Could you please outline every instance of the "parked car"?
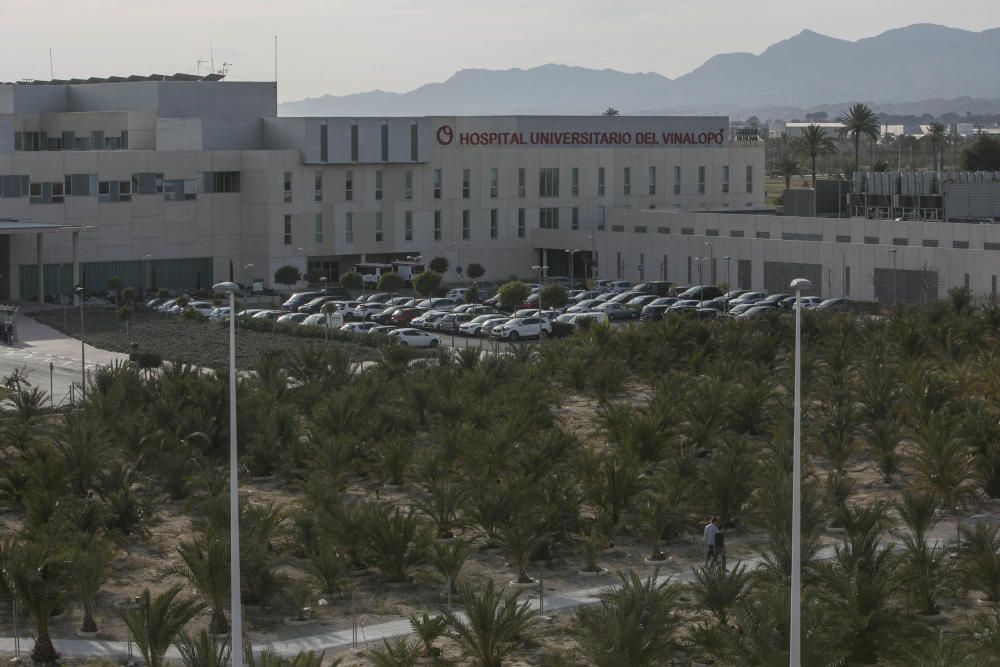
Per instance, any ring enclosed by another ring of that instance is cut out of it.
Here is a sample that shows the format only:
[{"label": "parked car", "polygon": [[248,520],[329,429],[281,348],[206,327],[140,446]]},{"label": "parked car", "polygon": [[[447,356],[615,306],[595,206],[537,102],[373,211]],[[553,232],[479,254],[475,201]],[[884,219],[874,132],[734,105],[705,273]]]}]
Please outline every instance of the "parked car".
[{"label": "parked car", "polygon": [[393,295],[387,292],[375,292],[366,296],[362,296],[359,300],[365,303],[372,302],[384,303],[394,297]]},{"label": "parked car", "polygon": [[746,292],[741,295],[729,303],[730,308],[737,306],[748,304],[752,304],[762,300],[767,297],[766,292],[752,291],[750,292]]},{"label": "parked car", "polygon": [[401,308],[391,305],[387,305],[386,308],[379,312],[369,315],[369,319],[377,324],[384,325],[390,322],[392,315]]},{"label": "parked car", "polygon": [[433,309],[439,311],[450,311],[459,304],[458,300],[446,298],[431,298],[418,302],[417,307]]},{"label": "parked car", "polygon": [[340,331],[348,333],[356,333],[360,334],[365,333],[374,326],[379,326],[371,322],[351,322],[340,327]]},{"label": "parked car", "polygon": [[342,313],[317,313],[308,316],[299,324],[303,326],[319,326],[326,327],[329,320],[329,328],[341,328],[344,324],[344,319]]},{"label": "parked car", "polygon": [[610,302],[626,304],[633,299],[638,297],[648,295],[645,293],[634,290],[628,290],[618,294],[611,299]]},{"label": "parked car", "polygon": [[682,293],[678,294],[678,298],[683,299],[695,299],[702,301],[713,299],[724,295],[720,288],[714,285],[702,285],[691,287]]},{"label": "parked car", "polygon": [[738,289],[728,291],[723,297],[728,303],[735,299],[748,292],[748,290]]},{"label": "parked car", "polygon": [[252,319],[260,319],[275,320],[286,313],[286,311],[282,310],[264,309],[252,315]]},{"label": "parked car", "polygon": [[[804,310],[809,310],[814,308],[825,300],[821,297],[815,296],[803,296],[801,299],[801,303]],[[794,296],[788,296],[779,303],[779,307],[786,310],[794,310],[795,298]]]},{"label": "parked car", "polygon": [[155,309],[162,303],[167,300],[162,298],[155,298],[147,301],[145,307],[149,309]]},{"label": "parked car", "polygon": [[352,318],[356,320],[366,321],[373,315],[381,312],[386,309],[386,304],[379,302],[364,302],[355,307],[352,311]]},{"label": "parked car", "polygon": [[668,313],[673,314],[696,310],[699,306],[701,302],[696,299],[678,299],[668,308]]},{"label": "parked car", "polygon": [[431,310],[426,312],[422,315],[411,320],[410,325],[413,328],[420,328],[424,329],[433,327],[435,323],[446,315],[448,311]]},{"label": "parked car", "polygon": [[634,289],[637,291],[655,295],[660,297],[667,296],[673,287],[672,283],[664,281],[648,281],[636,285]]},{"label": "parked car", "polygon": [[404,307],[416,304],[416,300],[410,297],[402,296],[389,299],[385,303],[391,306]]},{"label": "parked car", "polygon": [[738,318],[744,313],[754,307],[755,303],[747,303],[743,304],[740,304],[730,307],[727,313],[730,317],[734,317]]},{"label": "parked car", "polygon": [[591,312],[577,313],[572,316],[570,323],[575,326],[579,326],[584,321],[588,321],[593,324],[606,325],[610,325],[610,319],[605,312],[592,311]]},{"label": "parked car", "polygon": [[576,313],[585,312],[590,310],[603,302],[595,298],[590,299],[586,299],[568,307],[565,312],[568,313]]},{"label": "parked car", "polygon": [[715,319],[722,316],[721,309],[713,308],[700,307],[695,310],[695,315],[700,319]]},{"label": "parked car", "polygon": [[660,297],[646,305],[651,306],[668,306],[672,305],[678,301],[678,297]]},{"label": "parked car", "polygon": [[276,321],[279,323],[294,324],[300,324],[310,315],[304,312],[297,312],[295,313],[289,313],[278,317]]},{"label": "parked car", "polygon": [[392,331],[394,331],[398,328],[391,325],[377,325],[370,328],[367,332],[368,335],[385,335]]},{"label": "parked car", "polygon": [[390,322],[395,325],[400,326],[404,326],[408,325],[416,318],[429,311],[420,308],[407,306],[396,310],[390,317]]},{"label": "parked car", "polygon": [[653,294],[646,294],[637,296],[625,303],[627,306],[640,309],[645,306],[660,298]]},{"label": "parked car", "polygon": [[832,298],[826,300],[815,306],[815,310],[829,312],[851,312],[855,306],[851,300],[844,298]]},{"label": "parked car", "polygon": [[451,334],[458,333],[461,324],[472,319],[473,315],[466,313],[458,313],[450,312],[441,318],[434,324],[434,328],[442,333]]},{"label": "parked car", "polygon": [[472,336],[480,335],[479,334],[482,328],[483,323],[493,319],[497,319],[495,315],[491,314],[483,314],[474,317],[467,321],[459,324],[458,329],[458,333],[463,335]]},{"label": "parked car", "polygon": [[630,290],[632,286],[631,282],[627,281],[612,281],[608,284],[607,289],[612,292],[617,293],[624,292]]},{"label": "parked car", "polygon": [[209,315],[208,318],[211,321],[223,321],[228,320],[230,314],[230,310],[229,306],[216,307]]},{"label": "parked car", "polygon": [[171,298],[163,301],[155,308],[159,312],[166,313],[175,305],[177,300],[179,297],[175,298]]},{"label": "parked car", "polygon": [[215,306],[212,302],[204,301],[192,301],[182,308],[180,305],[175,303],[166,313],[170,315],[180,315],[186,310],[192,310],[202,317],[208,317],[215,308]]},{"label": "parked car", "polygon": [[388,332],[388,336],[394,338],[402,343],[412,347],[424,347],[435,348],[440,345],[440,340],[437,336],[415,328],[400,328]]},{"label": "parked car", "polygon": [[747,310],[736,316],[742,319],[756,319],[765,316],[769,313],[777,312],[777,308],[772,305],[762,305],[754,304]]},{"label": "parked car", "polygon": [[643,308],[640,313],[640,320],[645,321],[658,321],[663,319],[670,306],[668,305],[655,305],[651,304],[644,307]]},{"label": "parked car", "polygon": [[281,306],[281,309],[294,312],[301,306],[316,298],[327,295],[322,291],[305,291],[293,293]]},{"label": "parked car", "polygon": [[573,296],[570,297],[569,301],[573,303],[578,304],[583,301],[587,300],[594,299],[599,296],[603,292],[592,290],[590,291],[581,291]]},{"label": "parked car", "polygon": [[505,323],[494,327],[491,333],[493,337],[515,341],[524,338],[544,338],[551,334],[552,326],[549,321],[539,317],[513,318]]},{"label": "parked car", "polygon": [[776,294],[772,294],[763,299],[758,302],[759,305],[769,305],[775,307],[779,307],[780,303],[785,299],[793,295],[785,294],[778,293]]},{"label": "parked car", "polygon": [[638,311],[620,303],[606,302],[595,307],[591,312],[600,312],[604,313],[612,320],[637,319],[639,315]]},{"label": "parked car", "polygon": [[481,326],[477,335],[486,337],[491,335],[493,329],[511,320],[510,316],[502,315],[496,315],[481,323]]}]

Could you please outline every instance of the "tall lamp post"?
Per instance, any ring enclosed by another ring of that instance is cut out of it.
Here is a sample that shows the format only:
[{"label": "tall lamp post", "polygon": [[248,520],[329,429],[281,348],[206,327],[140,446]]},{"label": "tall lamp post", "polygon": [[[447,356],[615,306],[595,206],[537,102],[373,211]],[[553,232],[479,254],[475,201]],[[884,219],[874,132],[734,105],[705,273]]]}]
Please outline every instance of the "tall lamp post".
[{"label": "tall lamp post", "polygon": [[569,255],[569,267],[570,289],[575,289],[574,271],[575,269],[575,254],[579,252],[579,249],[568,249],[564,251]]},{"label": "tall lamp post", "polygon": [[550,268],[546,265],[535,265],[531,267],[538,272],[538,310],[540,315],[542,308],[541,293],[545,272]]},{"label": "tall lamp post", "polygon": [[[321,306],[321,310],[325,315],[324,337],[324,341],[328,343],[328,333],[331,322],[331,316],[329,311],[326,307],[328,302],[324,301],[323,305]],[[328,276],[324,274],[320,279],[324,284],[324,298],[328,299]]]},{"label": "tall lamp post", "polygon": [[83,286],[79,284],[74,291],[78,297],[80,309],[80,332],[81,354],[81,402],[86,396],[86,381],[85,358],[84,327],[84,298],[85,290]]},{"label": "tall lamp post", "polygon": [[141,286],[142,300],[144,306],[146,302],[146,293],[145,288],[146,272],[147,260],[152,259],[152,254],[146,254],[143,256],[143,260],[141,264]]},{"label": "tall lamp post", "polygon": [[597,266],[597,262],[595,261],[596,253],[596,237],[593,235],[588,235],[587,239],[591,241],[591,252],[589,262],[590,276],[591,282],[596,282],[596,276],[595,269]]},{"label": "tall lamp post", "polygon": [[792,280],[790,287],[795,291],[794,402],[792,496],[792,529],[791,596],[790,629],[790,667],[801,667],[801,472],[801,299],[802,291],[812,289],[812,283],[803,277]]},{"label": "tall lamp post", "polygon": [[231,635],[231,647],[232,667],[242,667],[243,662],[242,610],[240,584],[240,554],[237,437],[237,410],[236,399],[237,379],[235,357],[235,297],[240,287],[232,282],[222,282],[214,285],[212,290],[228,294],[231,314],[229,332],[229,369],[230,373],[229,394],[230,498],[230,538],[231,542],[230,575],[232,628]]},{"label": "tall lamp post", "polygon": [[896,258],[897,248],[890,248],[889,251],[891,257],[892,277],[892,305],[895,306],[896,304]]},{"label": "tall lamp post", "polygon": [[704,245],[708,247],[710,255],[708,259],[709,259],[709,267],[710,281],[714,286],[717,282],[714,269],[714,249],[712,243],[707,240]]}]

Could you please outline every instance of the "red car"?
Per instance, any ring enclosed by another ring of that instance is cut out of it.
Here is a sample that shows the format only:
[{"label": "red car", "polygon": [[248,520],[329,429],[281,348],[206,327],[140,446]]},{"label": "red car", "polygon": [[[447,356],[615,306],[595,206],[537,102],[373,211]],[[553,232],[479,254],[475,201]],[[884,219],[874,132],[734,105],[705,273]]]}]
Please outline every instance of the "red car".
[{"label": "red car", "polygon": [[522,302],[518,307],[518,309],[537,309],[539,304],[539,295],[536,293],[531,295]]},{"label": "red car", "polygon": [[397,310],[391,315],[390,320],[391,323],[398,326],[407,326],[413,319],[427,311],[423,309],[412,307],[402,308]]}]

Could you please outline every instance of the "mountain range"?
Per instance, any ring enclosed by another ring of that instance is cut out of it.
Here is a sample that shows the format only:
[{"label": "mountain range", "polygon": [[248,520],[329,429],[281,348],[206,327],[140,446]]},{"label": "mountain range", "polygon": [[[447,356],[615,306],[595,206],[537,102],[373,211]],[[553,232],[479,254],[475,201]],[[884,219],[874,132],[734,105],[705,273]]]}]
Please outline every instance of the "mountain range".
[{"label": "mountain range", "polygon": [[[822,105],[862,101],[899,108],[927,100],[939,103],[957,98],[975,98],[979,108],[1000,106],[1000,28],[975,32],[931,24],[914,24],[855,41],[837,39],[808,30],[774,44],[761,53],[729,53],[714,56],[690,73],[671,79],[653,72],[633,73],[550,64],[528,69],[462,69],[443,82],[429,83],[405,93],[373,91],[341,96],[330,95],[279,104],[280,115],[373,116],[495,114],[594,114],[612,106],[627,114],[652,113],[699,113],[744,116],[760,111],[779,109],[807,110]],[[948,110],[965,112],[964,106]]]}]

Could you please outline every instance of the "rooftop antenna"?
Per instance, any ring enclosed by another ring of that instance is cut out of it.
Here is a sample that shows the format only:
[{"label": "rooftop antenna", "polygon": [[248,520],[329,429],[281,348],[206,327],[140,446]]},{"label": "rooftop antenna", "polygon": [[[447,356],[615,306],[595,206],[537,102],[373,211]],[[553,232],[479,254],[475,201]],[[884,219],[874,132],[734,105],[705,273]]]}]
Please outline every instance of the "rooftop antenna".
[{"label": "rooftop antenna", "polygon": [[54,80],[53,52],[51,46],[49,49],[50,71],[50,80]]},{"label": "rooftop antenna", "polygon": [[202,59],[198,59],[197,62],[197,73],[200,77],[200,72],[202,65],[208,62],[207,60]]},{"label": "rooftop antenna", "polygon": [[278,80],[278,36],[274,34],[274,80],[276,84]]},{"label": "rooftop antenna", "polygon": [[212,41],[210,38],[210,71],[215,74],[214,59],[214,51]]},{"label": "rooftop antenna", "polygon": [[227,76],[228,72],[232,65],[232,63],[228,62],[224,62],[221,67],[219,73],[223,76]]}]

